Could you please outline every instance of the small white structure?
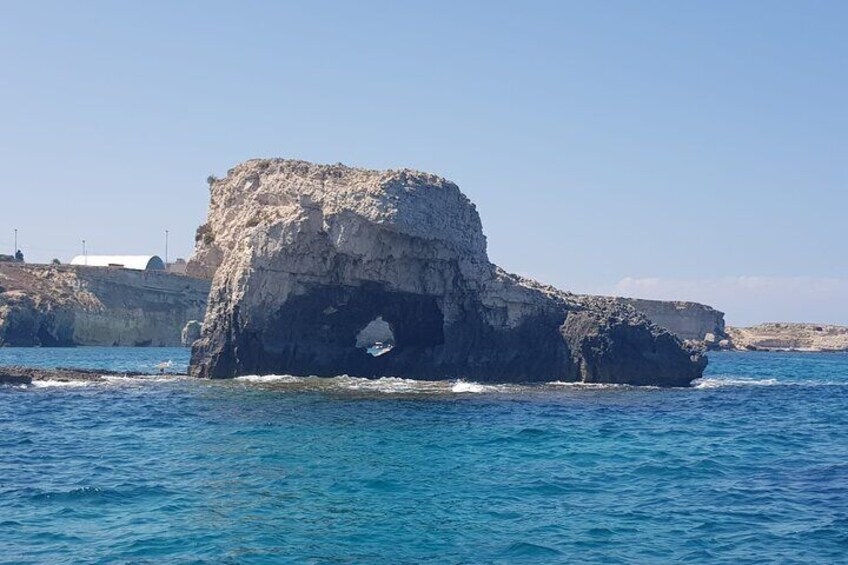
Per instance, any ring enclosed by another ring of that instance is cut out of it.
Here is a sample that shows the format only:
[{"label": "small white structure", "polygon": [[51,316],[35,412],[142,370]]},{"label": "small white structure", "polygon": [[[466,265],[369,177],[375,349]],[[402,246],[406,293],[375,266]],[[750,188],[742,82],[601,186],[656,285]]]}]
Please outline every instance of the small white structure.
[{"label": "small white structure", "polygon": [[145,271],[165,271],[165,265],[161,258],[155,255],[130,255],[126,256],[110,255],[78,255],[73,258],[70,265],[105,267],[113,267]]}]

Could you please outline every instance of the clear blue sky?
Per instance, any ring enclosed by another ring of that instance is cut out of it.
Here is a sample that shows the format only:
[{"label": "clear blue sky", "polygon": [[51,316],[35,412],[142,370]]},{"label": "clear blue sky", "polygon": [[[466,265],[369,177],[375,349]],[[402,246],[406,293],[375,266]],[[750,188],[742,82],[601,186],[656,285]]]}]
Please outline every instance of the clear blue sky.
[{"label": "clear blue sky", "polygon": [[[848,221],[848,1],[495,2],[4,2],[0,7],[0,163],[3,173],[0,213],[0,247],[12,249],[12,228],[20,229],[20,245],[31,260],[70,259],[86,238],[90,253],[163,253],[163,231],[171,230],[171,257],[190,255],[195,227],[204,220],[208,194],[205,179],[249,157],[278,156],[379,168],[411,167],[437,173],[457,182],[480,208],[492,259],[506,268],[569,289],[712,301],[736,324],[794,317],[848,323]],[[733,303],[755,276],[778,295],[755,308]],[[827,293],[813,292],[801,304],[797,288],[812,288],[821,283],[844,299],[836,305]]]}]

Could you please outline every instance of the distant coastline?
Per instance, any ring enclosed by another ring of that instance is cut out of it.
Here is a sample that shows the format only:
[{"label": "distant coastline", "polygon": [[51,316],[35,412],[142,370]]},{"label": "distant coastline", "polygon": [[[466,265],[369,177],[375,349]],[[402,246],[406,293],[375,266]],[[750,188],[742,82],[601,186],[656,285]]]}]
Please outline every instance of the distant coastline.
[{"label": "distant coastline", "polygon": [[182,345],[182,331],[190,321],[204,319],[210,281],[162,271],[137,270],[115,266],[105,267],[69,265],[46,265],[17,262],[0,262],[0,346],[37,347],[110,346],[158,346],[173,347]]},{"label": "distant coastline", "polygon": [[725,349],[732,349],[744,351],[780,351],[803,352],[843,352],[848,351],[848,327],[844,326],[806,323],[766,323],[748,327],[727,327],[726,332],[731,345]]}]

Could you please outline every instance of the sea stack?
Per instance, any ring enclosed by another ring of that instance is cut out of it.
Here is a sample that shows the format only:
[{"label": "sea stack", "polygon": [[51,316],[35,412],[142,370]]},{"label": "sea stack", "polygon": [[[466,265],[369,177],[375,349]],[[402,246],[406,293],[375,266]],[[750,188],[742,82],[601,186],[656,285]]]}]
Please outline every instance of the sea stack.
[{"label": "sea stack", "polygon": [[410,170],[377,171],[283,159],[256,159],[236,166],[222,179],[209,178],[211,199],[207,223],[198,229],[196,253],[188,266],[189,274],[214,277],[201,338],[192,347],[191,373],[197,377],[224,378],[247,374],[346,375],[374,378],[388,376],[427,380],[464,379],[485,382],[536,382],[559,381],[684,387],[703,373],[706,358],[629,306],[609,298],[578,296],[508,273],[489,262],[478,210],[455,184],[437,176]]}]

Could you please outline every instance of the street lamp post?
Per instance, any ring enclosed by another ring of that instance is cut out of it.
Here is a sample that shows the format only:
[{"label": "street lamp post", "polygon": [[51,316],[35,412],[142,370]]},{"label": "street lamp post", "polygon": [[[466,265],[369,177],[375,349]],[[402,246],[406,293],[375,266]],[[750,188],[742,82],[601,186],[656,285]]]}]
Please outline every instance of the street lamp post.
[{"label": "street lamp post", "polygon": [[13,254],[14,256],[17,252],[18,248],[18,230],[16,227],[14,230],[14,246]]},{"label": "street lamp post", "polygon": [[168,243],[169,231],[165,229],[165,263],[167,269],[168,261]]},{"label": "street lamp post", "polygon": [[82,246],[84,261],[84,265],[87,266],[87,257],[86,246],[86,242],[83,238],[82,242]]}]

